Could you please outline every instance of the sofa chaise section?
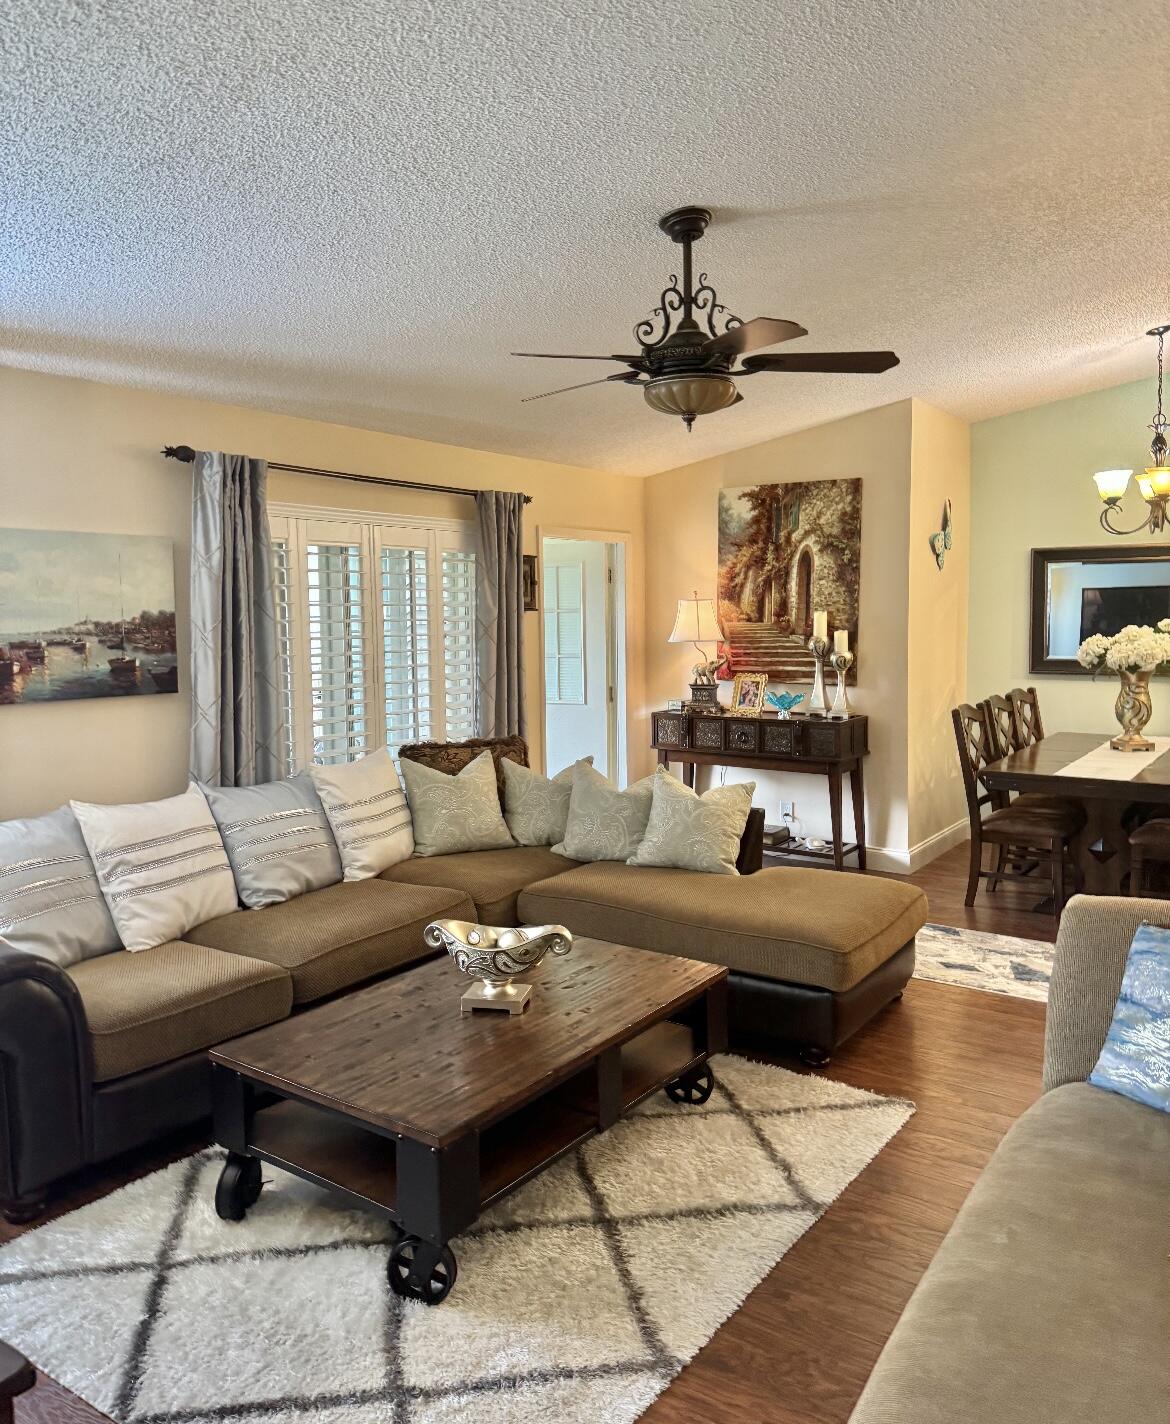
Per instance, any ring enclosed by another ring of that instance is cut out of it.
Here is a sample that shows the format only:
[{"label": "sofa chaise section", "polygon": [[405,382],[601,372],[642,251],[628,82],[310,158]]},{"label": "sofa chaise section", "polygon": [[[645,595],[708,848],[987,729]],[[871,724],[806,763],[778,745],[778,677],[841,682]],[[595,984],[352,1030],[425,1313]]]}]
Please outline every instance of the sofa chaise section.
[{"label": "sofa chaise section", "polygon": [[927,902],[922,890],[899,881],[801,868],[773,868],[749,876],[725,877],[613,863],[588,864],[528,888],[518,899],[523,922],[560,922],[575,933],[728,965],[731,1031],[741,1039],[762,1038],[794,1044],[808,1062],[823,1064],[835,1047],[901,993],[914,968],[914,936],[927,920]]},{"label": "sofa chaise section", "polygon": [[191,942],[276,965],[291,975],[294,1003],[299,1006],[356,985],[434,953],[423,942],[424,927],[436,917],[474,919],[474,904],[461,890],[449,887],[395,884],[375,879],[337,884],[264,909],[238,911],[195,927],[185,938]]}]

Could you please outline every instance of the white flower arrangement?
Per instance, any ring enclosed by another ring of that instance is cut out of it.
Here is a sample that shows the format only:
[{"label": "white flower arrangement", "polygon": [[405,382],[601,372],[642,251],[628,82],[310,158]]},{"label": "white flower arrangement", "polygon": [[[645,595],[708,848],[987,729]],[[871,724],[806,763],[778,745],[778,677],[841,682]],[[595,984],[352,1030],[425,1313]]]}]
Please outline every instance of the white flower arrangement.
[{"label": "white flower arrangement", "polygon": [[1095,672],[1107,667],[1115,672],[1132,671],[1152,671],[1164,663],[1170,662],[1170,619],[1159,620],[1156,630],[1147,626],[1128,625],[1112,636],[1093,634],[1082,642],[1077,653],[1077,660],[1082,666]]}]

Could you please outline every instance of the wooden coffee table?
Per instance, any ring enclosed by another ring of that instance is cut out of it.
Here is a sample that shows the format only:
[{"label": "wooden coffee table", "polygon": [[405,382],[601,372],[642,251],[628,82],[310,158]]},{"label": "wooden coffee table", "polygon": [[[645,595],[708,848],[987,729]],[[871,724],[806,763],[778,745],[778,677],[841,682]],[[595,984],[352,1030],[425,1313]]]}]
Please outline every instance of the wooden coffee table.
[{"label": "wooden coffee table", "polygon": [[456,1260],[447,1242],[472,1224],[482,1210],[591,1137],[607,1129],[644,1098],[662,1088],[681,1104],[706,1102],[715,1083],[707,1057],[726,1048],[726,968],[583,938],[566,958],[544,963],[530,975],[534,993],[526,1014],[460,1016],[460,997],[468,981],[445,956],[213,1049],[215,1138],[229,1153],[216,1189],[216,1210],[224,1220],[240,1220],[261,1193],[261,1163],[267,1161],[387,1217],[399,1230],[388,1265],[389,1285],[400,1295],[437,1305],[456,1281]]}]

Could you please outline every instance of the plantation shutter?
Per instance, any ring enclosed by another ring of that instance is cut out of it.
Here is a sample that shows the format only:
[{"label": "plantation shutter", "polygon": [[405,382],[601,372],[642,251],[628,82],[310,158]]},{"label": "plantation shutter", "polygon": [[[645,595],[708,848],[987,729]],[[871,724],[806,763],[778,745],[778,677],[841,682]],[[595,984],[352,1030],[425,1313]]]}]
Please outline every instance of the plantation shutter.
[{"label": "plantation shutter", "polygon": [[395,758],[402,744],[432,739],[429,608],[428,550],[424,547],[383,547],[381,551],[381,596],[386,744]]},{"label": "plantation shutter", "polygon": [[583,704],[585,699],[583,604],[583,565],[579,563],[546,565],[544,606],[545,632],[545,677],[547,702],[555,704]]},{"label": "plantation shutter", "polygon": [[314,538],[312,527],[305,548],[307,600],[307,636],[310,685],[312,760],[323,765],[355,760],[372,748],[368,725],[368,635],[366,611],[367,575],[360,537],[348,542],[328,542]]},{"label": "plantation shutter", "polygon": [[296,767],[296,726],[293,701],[292,594],[290,575],[290,554],[287,532],[277,533],[274,526],[272,542],[273,564],[273,588],[277,629],[279,669],[283,731],[286,756],[286,765],[291,773]]},{"label": "plantation shutter", "polygon": [[442,634],[444,653],[443,702],[446,740],[451,741],[473,737],[476,732],[476,700],[475,553],[466,549],[444,548],[441,555],[442,583]]}]

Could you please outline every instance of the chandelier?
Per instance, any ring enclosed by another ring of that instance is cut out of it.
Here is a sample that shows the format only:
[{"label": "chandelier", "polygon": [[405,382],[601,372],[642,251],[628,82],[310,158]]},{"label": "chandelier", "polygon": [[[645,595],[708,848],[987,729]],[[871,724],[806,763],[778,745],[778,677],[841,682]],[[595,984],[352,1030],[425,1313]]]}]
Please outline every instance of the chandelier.
[{"label": "chandelier", "polygon": [[1096,473],[1093,477],[1104,506],[1100,520],[1103,528],[1111,534],[1124,536],[1146,531],[1157,533],[1163,530],[1167,521],[1167,508],[1170,503],[1170,468],[1167,464],[1168,443],[1166,436],[1167,419],[1163,411],[1163,372],[1164,340],[1170,329],[1169,324],[1153,328],[1146,334],[1157,338],[1157,410],[1149,428],[1155,432],[1150,447],[1152,462],[1137,479],[1138,488],[1149,509],[1144,521],[1130,530],[1114,527],[1110,517],[1117,511],[1128,486],[1132,471],[1127,469],[1109,470]]}]

